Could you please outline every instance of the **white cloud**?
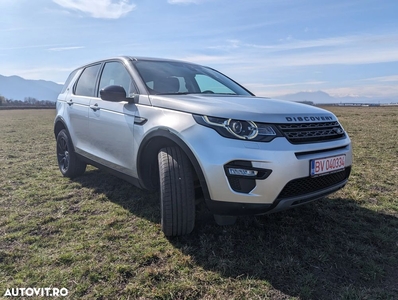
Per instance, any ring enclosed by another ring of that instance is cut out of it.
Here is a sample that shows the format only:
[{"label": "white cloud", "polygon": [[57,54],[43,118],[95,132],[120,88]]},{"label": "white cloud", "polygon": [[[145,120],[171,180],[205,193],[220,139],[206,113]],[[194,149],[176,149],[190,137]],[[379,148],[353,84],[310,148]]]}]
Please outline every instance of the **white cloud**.
[{"label": "white cloud", "polygon": [[384,98],[390,99],[395,102],[398,98],[398,86],[394,85],[368,85],[326,88],[321,81],[319,86],[315,85],[311,86],[308,82],[303,82],[302,85],[298,84],[271,84],[267,85],[257,84],[242,84],[258,96],[274,97],[277,98],[284,95],[293,94],[305,91],[309,92],[312,91],[322,91],[327,93],[333,97],[358,97],[379,99]]},{"label": "white cloud", "polygon": [[309,52],[308,53],[288,55],[281,57],[273,62],[280,66],[303,66],[326,65],[335,65],[339,64],[344,65],[351,65],[368,64],[388,62],[398,62],[398,54],[397,49],[383,49],[379,48],[369,49],[357,49],[341,49],[334,51],[325,51],[313,53]]},{"label": "white cloud", "polygon": [[251,83],[246,84],[244,85],[256,88],[272,88],[287,87],[296,86],[315,85],[320,85],[328,82],[324,81],[306,81],[304,82],[293,82],[289,83],[271,84]]},{"label": "white cloud", "polygon": [[291,94],[299,92],[305,90],[309,91],[312,90],[320,90],[323,85],[328,83],[324,81],[305,81],[303,82],[295,82],[274,84],[272,83],[268,84],[256,83],[242,83],[243,85],[255,94],[259,96],[273,97],[277,97],[283,95]]},{"label": "white cloud", "polygon": [[204,1],[202,0],[168,0],[168,3],[171,4],[198,4]]},{"label": "white cloud", "polygon": [[40,45],[41,44],[37,44],[35,45],[26,45],[22,46],[4,47],[0,47],[0,51],[9,50],[14,50],[29,49],[40,48],[53,47],[57,45],[46,44]]},{"label": "white cloud", "polygon": [[48,51],[64,51],[73,50],[85,48],[84,46],[74,46],[70,47],[61,47],[49,48]]},{"label": "white cloud", "polygon": [[210,49],[225,51],[229,51],[235,49],[241,48],[242,47],[242,43],[240,40],[234,39],[228,39],[230,40],[226,40],[222,45],[208,46],[205,48]]},{"label": "white cloud", "polygon": [[344,87],[324,89],[322,90],[333,96],[340,97],[346,96],[367,97],[380,97],[393,98],[398,99],[398,86],[394,85],[363,85],[365,86],[360,86]]},{"label": "white cloud", "polygon": [[35,45],[28,45],[12,47],[3,47],[5,48],[0,47],[0,51],[11,50],[15,50],[32,49],[36,49],[43,48],[43,49],[47,48],[48,51],[62,51],[79,49],[86,48],[83,46],[75,46],[65,47],[58,44],[39,44]]},{"label": "white cloud", "polygon": [[276,52],[290,50],[308,49],[313,48],[329,47],[346,46],[358,43],[364,43],[368,38],[361,36],[347,36],[327,38],[310,40],[298,40],[291,37],[293,36],[289,36],[286,38],[280,39],[278,44],[260,44],[244,43],[238,40],[228,40],[222,45],[211,46],[208,48],[225,49],[229,49],[232,42],[242,48],[247,49],[259,49],[270,52]]},{"label": "white cloud", "polygon": [[10,27],[8,28],[0,28],[0,32],[16,31],[26,30],[26,28],[22,27]]},{"label": "white cloud", "polygon": [[398,75],[390,75],[392,76],[388,76],[376,77],[364,79],[364,81],[368,81],[385,82],[398,82]]},{"label": "white cloud", "polygon": [[387,34],[385,35],[368,35],[344,36],[321,39],[307,40],[290,40],[285,42],[273,44],[250,44],[235,40],[234,41],[228,40],[222,45],[209,46],[208,49],[222,51],[233,54],[242,58],[246,57],[244,61],[255,69],[264,67],[268,68],[272,66],[279,67],[326,65],[342,64],[347,65],[369,64],[373,63],[394,62],[398,62],[398,34]]},{"label": "white cloud", "polygon": [[191,55],[193,56],[179,57],[175,58],[181,60],[182,60],[199,64],[206,64],[214,62],[220,63],[223,62],[228,62],[234,59],[233,58],[233,57],[224,56],[206,55]]},{"label": "white cloud", "polygon": [[[322,74],[327,72],[329,66],[336,67],[340,70],[344,70],[345,66],[349,66],[362,65],[368,68],[370,64],[389,63],[398,63],[398,33],[394,32],[389,34],[372,35],[368,34],[336,37],[301,41],[294,40],[256,45],[247,43],[242,39],[226,39],[222,42],[211,45],[201,52],[192,51],[191,55],[184,56],[184,60],[190,61],[211,66],[232,77],[258,95],[269,96],[276,96],[299,92],[303,90],[324,90],[333,96],[357,95],[363,97],[398,97],[398,74],[371,78],[352,80],[349,72],[336,79],[339,83],[333,83],[328,76]],[[317,66],[323,66],[321,74]],[[308,80],[296,80],[301,77]],[[362,76],[352,75],[357,78]],[[328,77],[328,81],[323,80]]]},{"label": "white cloud", "polygon": [[268,50],[273,51],[278,51],[293,50],[310,48],[327,47],[345,46],[366,41],[366,38],[359,36],[347,36],[327,38],[322,39],[306,40],[300,40],[294,39],[290,36],[286,37],[288,38],[281,39],[279,44],[268,45],[248,44],[244,46]]},{"label": "white cloud", "polygon": [[120,0],[116,1],[110,0],[98,0],[94,2],[90,0],[52,0],[57,4],[65,8],[80,11],[86,13],[95,18],[116,19],[121,17],[125,15],[134,9],[137,5],[132,4],[127,0]]}]

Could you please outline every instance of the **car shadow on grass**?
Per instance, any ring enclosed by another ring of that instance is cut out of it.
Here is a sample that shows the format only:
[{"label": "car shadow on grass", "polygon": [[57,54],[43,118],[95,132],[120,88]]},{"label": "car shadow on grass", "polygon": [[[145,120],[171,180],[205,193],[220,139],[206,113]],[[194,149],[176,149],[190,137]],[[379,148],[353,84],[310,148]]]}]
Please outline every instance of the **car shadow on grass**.
[{"label": "car shadow on grass", "polygon": [[210,217],[205,220],[198,220],[195,232],[189,236],[171,239],[174,245],[193,257],[195,261],[206,269],[217,271],[224,276],[238,280],[257,279],[267,280],[275,288],[287,295],[311,299],[398,299],[398,231],[398,218],[363,208],[350,199],[335,198],[331,197],[287,211],[263,216],[252,216],[240,217],[236,225],[231,227],[221,227],[213,225]]},{"label": "car shadow on grass", "polygon": [[[262,216],[251,216],[239,217],[236,225],[227,227],[216,225],[211,214],[202,206],[198,207],[195,229],[189,236],[169,238],[170,243],[185,254],[190,256],[195,264],[209,271],[217,272],[220,276],[236,281],[251,281],[251,285],[262,285],[263,279],[285,295],[307,299],[398,299],[398,218],[393,216],[363,208],[351,199],[343,199],[333,196],[288,211]],[[96,169],[75,180],[84,186],[106,195],[109,200],[123,207],[136,215],[155,223],[160,223],[159,203],[157,195],[137,188],[128,183]]]},{"label": "car shadow on grass", "polygon": [[129,183],[104,171],[97,169],[87,171],[81,176],[72,180],[79,183],[84,187],[90,188],[97,194],[104,194],[110,201],[119,205],[137,216],[142,217],[152,222],[156,223],[160,223],[160,207],[158,194],[156,193],[140,189]]}]

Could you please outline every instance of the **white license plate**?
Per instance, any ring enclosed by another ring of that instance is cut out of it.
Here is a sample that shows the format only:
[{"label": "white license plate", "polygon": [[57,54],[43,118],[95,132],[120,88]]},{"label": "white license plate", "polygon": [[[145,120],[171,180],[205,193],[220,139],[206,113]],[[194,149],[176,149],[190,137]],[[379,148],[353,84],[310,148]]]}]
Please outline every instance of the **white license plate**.
[{"label": "white license plate", "polygon": [[331,157],[316,159],[310,161],[310,168],[311,176],[316,176],[325,175],[345,168],[345,155],[338,155],[340,156],[335,156]]}]

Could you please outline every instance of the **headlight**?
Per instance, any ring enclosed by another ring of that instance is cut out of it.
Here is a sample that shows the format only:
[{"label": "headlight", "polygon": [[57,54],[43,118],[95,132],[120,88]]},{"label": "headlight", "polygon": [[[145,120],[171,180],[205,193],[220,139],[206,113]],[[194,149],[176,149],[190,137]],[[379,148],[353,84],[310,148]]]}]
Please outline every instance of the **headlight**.
[{"label": "headlight", "polygon": [[197,115],[193,115],[196,122],[204,126],[209,127],[217,131],[221,135],[228,138],[232,138],[245,140],[260,141],[268,142],[278,136],[281,136],[278,131],[274,126],[270,124],[256,123],[252,121],[240,120],[221,118],[206,116]]}]

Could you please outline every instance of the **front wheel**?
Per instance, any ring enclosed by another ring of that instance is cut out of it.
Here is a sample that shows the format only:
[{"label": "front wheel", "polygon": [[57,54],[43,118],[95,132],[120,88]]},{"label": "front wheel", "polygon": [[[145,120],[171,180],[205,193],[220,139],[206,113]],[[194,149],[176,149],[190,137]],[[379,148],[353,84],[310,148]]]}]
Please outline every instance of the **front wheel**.
[{"label": "front wheel", "polygon": [[57,138],[57,147],[56,149],[59,168],[63,176],[70,178],[73,178],[83,174],[86,168],[86,164],[79,159],[74,151],[73,145],[66,130],[64,129],[58,133]]},{"label": "front wheel", "polygon": [[167,147],[160,150],[158,154],[158,159],[160,183],[161,218],[161,224],[163,232],[167,236],[177,236],[191,233],[194,227],[195,219],[195,196],[193,180],[193,174],[192,167],[188,158],[180,148],[176,147]]}]

